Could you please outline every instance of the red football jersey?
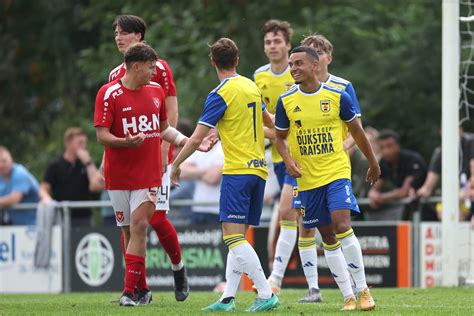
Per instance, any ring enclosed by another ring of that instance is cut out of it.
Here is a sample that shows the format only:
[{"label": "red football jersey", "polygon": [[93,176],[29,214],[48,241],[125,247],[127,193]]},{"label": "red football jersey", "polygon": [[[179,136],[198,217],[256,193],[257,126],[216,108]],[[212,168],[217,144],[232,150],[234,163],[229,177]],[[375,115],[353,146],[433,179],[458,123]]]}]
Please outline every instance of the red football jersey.
[{"label": "red football jersey", "polygon": [[124,87],[118,79],[101,87],[96,97],[94,119],[94,127],[100,126],[110,128],[110,132],[117,137],[124,137],[127,129],[132,136],[143,132],[146,138],[139,147],[113,147],[105,146],[104,173],[107,190],[134,190],[160,186],[162,177],[161,171],[160,130],[160,121],[167,120],[164,92],[160,85],[153,82],[137,90],[130,90]]},{"label": "red football jersey", "polygon": [[[177,96],[176,86],[173,77],[171,69],[169,65],[166,60],[161,59],[157,59],[156,64],[156,70],[157,74],[153,77],[152,77],[151,81],[159,83],[162,87],[166,96]],[[109,75],[109,82],[118,79],[122,78],[126,72],[125,65],[126,64],[122,63],[111,71]],[[168,163],[171,163],[173,160],[174,149],[174,145],[171,143],[170,148],[168,155]]]}]

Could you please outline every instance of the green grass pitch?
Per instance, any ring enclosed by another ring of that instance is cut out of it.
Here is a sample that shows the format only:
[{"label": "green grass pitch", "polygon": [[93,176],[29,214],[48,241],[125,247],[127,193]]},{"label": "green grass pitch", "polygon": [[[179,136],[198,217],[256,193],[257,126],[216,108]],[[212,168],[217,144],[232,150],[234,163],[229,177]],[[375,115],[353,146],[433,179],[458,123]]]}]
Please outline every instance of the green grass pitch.
[{"label": "green grass pitch", "polygon": [[[154,292],[154,299],[151,305],[136,307],[121,307],[116,303],[109,302],[118,298],[119,293],[79,293],[46,295],[42,294],[35,295],[29,294],[14,295],[0,294],[0,315],[144,315],[177,315],[181,316],[205,314],[199,310],[218,299],[220,295],[210,292],[191,292],[190,296],[187,301],[181,303],[175,302],[173,292]],[[351,315],[363,314],[388,315],[474,315],[474,288],[438,288],[434,289],[371,289],[376,302],[376,310],[372,312],[350,312]],[[305,294],[305,290],[282,290],[281,307],[269,313],[279,315],[340,315],[345,313],[339,311],[342,305],[342,299],[339,291],[326,289],[322,291],[324,302],[317,304],[300,304],[296,301]],[[237,296],[237,314],[246,314],[245,310],[253,301],[255,294],[250,292],[239,292]]]}]

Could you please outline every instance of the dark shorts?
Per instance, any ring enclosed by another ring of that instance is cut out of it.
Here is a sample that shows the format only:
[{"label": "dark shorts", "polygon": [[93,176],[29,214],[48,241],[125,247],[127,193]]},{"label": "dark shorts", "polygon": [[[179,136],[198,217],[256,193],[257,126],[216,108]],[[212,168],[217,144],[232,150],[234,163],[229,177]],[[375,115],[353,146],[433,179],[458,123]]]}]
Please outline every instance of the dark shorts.
[{"label": "dark shorts", "polygon": [[254,175],[230,175],[226,174],[222,177],[220,201],[220,221],[254,225],[255,226],[259,226],[262,211],[265,185],[266,181],[258,176]]},{"label": "dark shorts", "polygon": [[360,213],[357,201],[352,191],[351,183],[349,179],[338,179],[324,186],[315,189],[299,192],[298,194],[301,200],[301,212],[303,216],[303,223],[305,228],[310,228],[328,225],[331,223],[331,216],[330,212],[337,210],[348,209],[356,214]]}]

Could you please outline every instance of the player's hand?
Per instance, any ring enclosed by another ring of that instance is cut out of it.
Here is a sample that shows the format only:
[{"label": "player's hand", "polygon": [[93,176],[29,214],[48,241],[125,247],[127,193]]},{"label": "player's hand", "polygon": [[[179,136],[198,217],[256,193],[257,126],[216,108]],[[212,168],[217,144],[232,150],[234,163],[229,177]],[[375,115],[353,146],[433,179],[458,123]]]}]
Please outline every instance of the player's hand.
[{"label": "player's hand", "polygon": [[181,186],[180,185],[179,183],[179,179],[181,172],[181,170],[179,166],[177,167],[174,165],[173,164],[170,176],[171,183],[177,187]]},{"label": "player's hand", "polygon": [[290,158],[285,164],[289,175],[294,178],[299,178],[302,176],[301,172],[302,168],[298,163],[298,162],[291,157]]},{"label": "player's hand", "polygon": [[85,164],[91,161],[91,158],[89,152],[85,149],[81,148],[77,150],[76,153],[77,158],[84,164]]},{"label": "player's hand", "polygon": [[377,163],[372,166],[369,166],[369,168],[367,172],[366,180],[365,181],[370,183],[371,186],[375,184],[378,180],[380,177],[381,172],[380,167],[378,164],[379,163]]},{"label": "player's hand", "polygon": [[127,147],[136,147],[140,146],[143,142],[145,138],[145,136],[141,131],[139,134],[132,136],[127,129],[125,136],[125,140]]},{"label": "player's hand", "polygon": [[198,148],[198,150],[202,152],[206,152],[210,151],[217,142],[218,140],[214,133],[209,133],[203,140]]}]

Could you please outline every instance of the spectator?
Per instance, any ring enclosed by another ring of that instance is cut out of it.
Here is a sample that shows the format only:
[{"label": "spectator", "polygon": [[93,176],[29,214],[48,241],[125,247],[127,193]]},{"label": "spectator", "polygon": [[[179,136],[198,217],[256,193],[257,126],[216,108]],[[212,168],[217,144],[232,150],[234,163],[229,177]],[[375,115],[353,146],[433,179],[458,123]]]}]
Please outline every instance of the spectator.
[{"label": "spectator", "polygon": [[[462,127],[459,128],[460,142],[459,154],[460,162],[459,170],[460,188],[460,220],[468,220],[469,209],[471,208],[472,189],[474,182],[471,169],[474,167],[474,140],[471,134],[465,133]],[[431,196],[434,191],[436,195],[441,195],[440,181],[442,172],[441,147],[439,146],[434,151],[432,155],[428,169],[428,174],[423,186],[416,191],[416,198],[426,198]],[[440,220],[441,218],[442,212],[442,207],[441,203],[436,204],[437,215]]]},{"label": "spectator", "polygon": [[420,188],[424,181],[426,176],[426,166],[424,160],[418,153],[408,150],[400,148],[399,137],[397,133],[391,130],[382,130],[379,134],[377,141],[379,145],[382,157],[380,161],[381,173],[381,178],[370,190],[368,195],[370,202],[371,210],[367,209],[363,216],[368,220],[400,220],[404,219],[404,206],[396,206],[383,205],[386,203],[408,197],[412,188],[416,189]]},{"label": "spectator", "polygon": [[[5,217],[5,222],[15,225],[34,225],[36,221],[36,209],[22,210],[13,210],[7,208],[18,203],[35,203],[39,201],[38,191],[39,189],[39,184],[32,174],[22,165],[15,163],[14,162],[10,153],[6,147],[0,146],[0,210],[3,210]],[[3,220],[0,216],[0,225]]]},{"label": "spectator", "polygon": [[[183,179],[180,183],[180,187],[172,186],[170,194],[170,201],[183,200],[190,200],[193,198],[195,187],[195,181],[192,179]],[[194,127],[190,120],[186,118],[179,118],[177,128],[181,133],[189,138],[193,133]],[[185,218],[188,225],[191,221],[192,211],[192,206],[184,206],[180,208],[180,217]],[[179,146],[175,146],[173,158],[172,162],[183,148]]]},{"label": "spectator", "polygon": [[[222,175],[222,170],[224,162],[224,154],[219,141],[208,153],[197,152],[193,153],[188,160],[183,163],[181,177],[184,179],[195,179],[195,188],[193,198],[193,203],[208,202],[215,202],[215,205],[196,205],[192,207],[192,224],[202,225],[211,224],[215,224],[219,222],[219,209],[220,187]],[[214,128],[211,132],[217,132]]]},{"label": "spectator", "polygon": [[[43,180],[40,186],[40,200],[45,203],[53,199],[57,201],[75,201],[90,200],[93,193],[100,193],[104,188],[104,184],[102,180],[102,176],[93,162],[87,149],[87,136],[82,129],[76,127],[72,127],[67,129],[64,135],[64,143],[65,149],[63,155],[51,161],[46,169]],[[73,226],[91,225],[92,213],[91,208],[82,208],[78,209],[73,209],[71,213],[71,222]]]},{"label": "spectator", "polygon": [[[357,146],[353,146],[349,149],[349,153],[351,162],[351,179],[353,190],[354,195],[359,198],[367,197],[367,195],[370,189],[370,184],[365,181],[366,176],[368,167],[368,163],[364,156]],[[370,143],[375,155],[376,155],[377,159],[380,159],[380,152],[377,140],[379,133],[375,128],[368,126],[364,129]]]}]

